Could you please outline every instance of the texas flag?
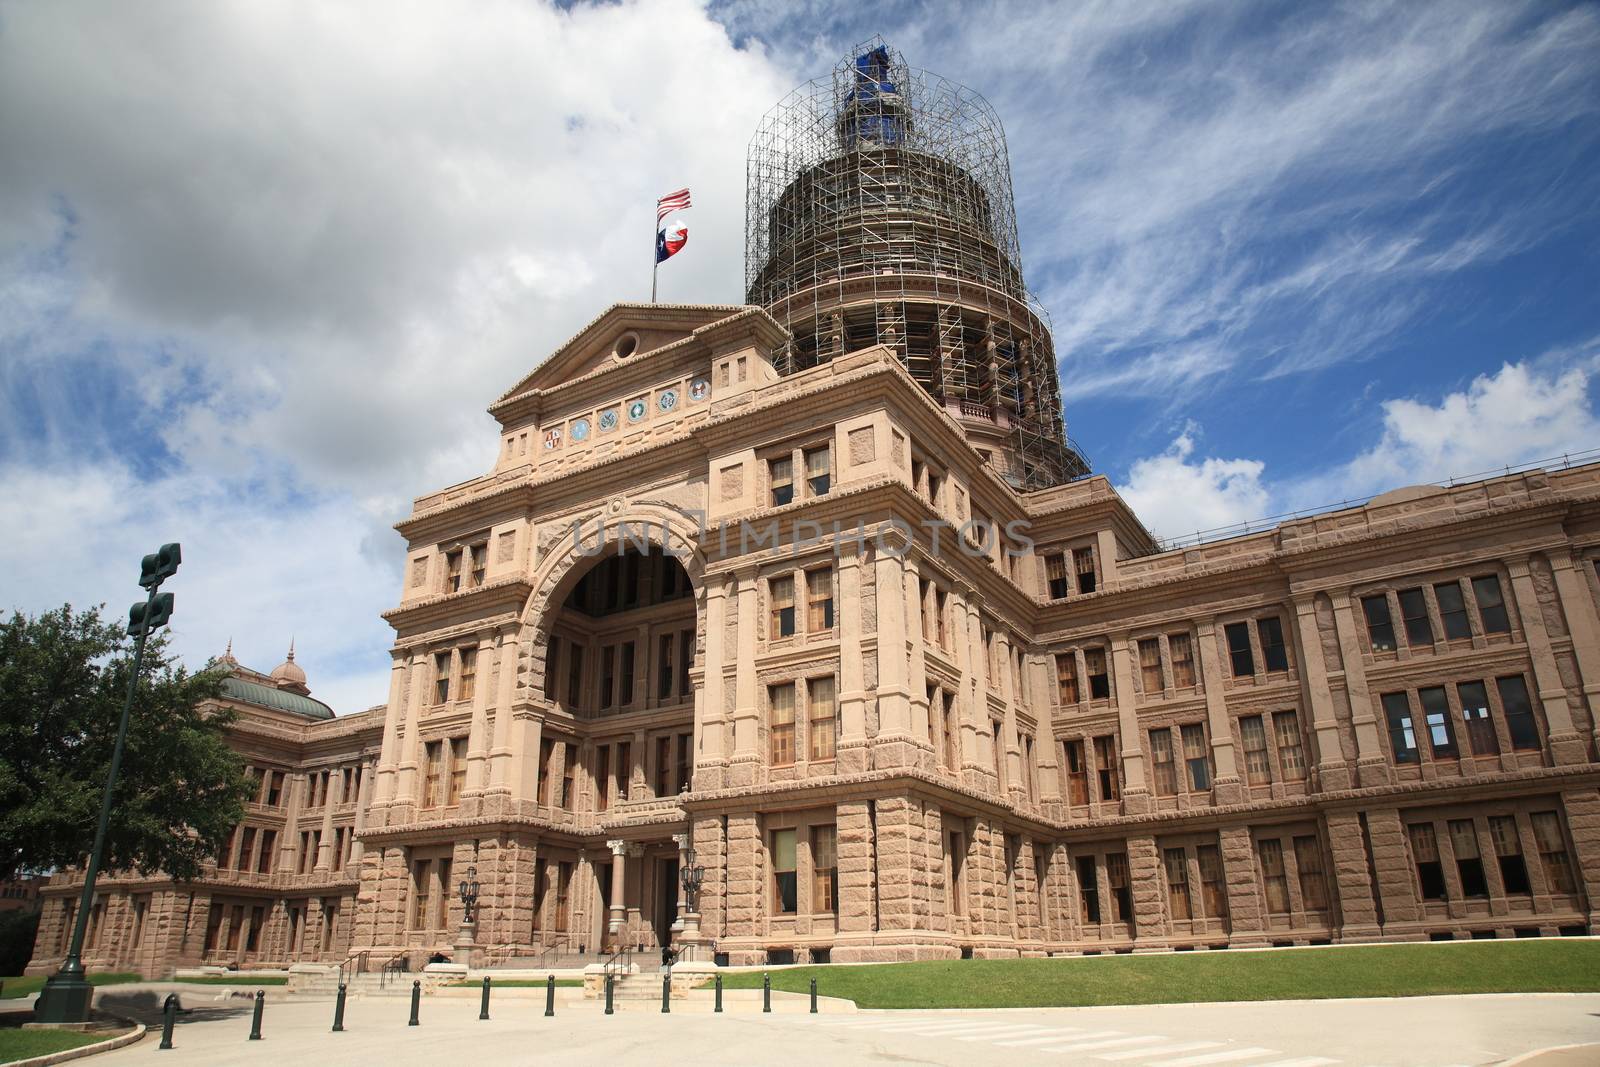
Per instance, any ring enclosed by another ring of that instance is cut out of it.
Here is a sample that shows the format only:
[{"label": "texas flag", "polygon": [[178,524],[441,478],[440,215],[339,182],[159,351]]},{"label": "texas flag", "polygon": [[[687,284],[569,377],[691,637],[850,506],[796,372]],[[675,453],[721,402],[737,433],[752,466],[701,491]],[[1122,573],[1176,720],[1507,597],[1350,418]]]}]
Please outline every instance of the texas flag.
[{"label": "texas flag", "polygon": [[679,252],[687,242],[687,225],[680,221],[675,221],[658,231],[656,249],[656,263],[662,262]]}]

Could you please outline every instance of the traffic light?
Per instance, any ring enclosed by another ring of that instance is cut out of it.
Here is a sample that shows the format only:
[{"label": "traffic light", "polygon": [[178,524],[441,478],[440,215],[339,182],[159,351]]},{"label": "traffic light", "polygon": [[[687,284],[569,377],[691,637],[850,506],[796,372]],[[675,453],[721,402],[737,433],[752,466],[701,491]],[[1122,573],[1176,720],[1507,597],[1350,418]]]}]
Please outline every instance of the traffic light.
[{"label": "traffic light", "polygon": [[[143,636],[166,624],[169,620],[174,608],[174,593],[160,593],[148,603],[140,602],[136,603],[130,608],[128,633],[133,636]],[[168,546],[176,549],[176,545]]]},{"label": "traffic light", "polygon": [[162,546],[157,553],[146,555],[143,559],[139,584],[146,589],[158,586],[167,578],[175,574],[181,561],[181,549],[179,543],[169,543]]}]

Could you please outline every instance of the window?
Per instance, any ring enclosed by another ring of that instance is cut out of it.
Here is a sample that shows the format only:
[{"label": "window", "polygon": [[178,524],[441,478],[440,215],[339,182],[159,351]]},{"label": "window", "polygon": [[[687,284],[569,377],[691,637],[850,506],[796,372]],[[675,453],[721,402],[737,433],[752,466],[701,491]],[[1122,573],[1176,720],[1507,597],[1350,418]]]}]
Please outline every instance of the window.
[{"label": "window", "polygon": [[1369,639],[1373,652],[1387,652],[1396,650],[1397,644],[1388,602],[1386,595],[1379,594],[1362,598],[1361,602],[1368,629]]},{"label": "window", "polygon": [[1538,750],[1540,746],[1538,731],[1524,678],[1520,675],[1498,677],[1496,681],[1507,726],[1513,749],[1522,750]]},{"label": "window", "polygon": [[1473,578],[1471,582],[1483,627],[1485,633],[1510,633],[1510,627],[1508,614],[1504,603],[1498,578],[1494,575],[1488,575]]},{"label": "window", "polygon": [[1116,921],[1132,924],[1133,918],[1133,911],[1126,853],[1110,853],[1105,856],[1107,879],[1114,905],[1114,917]]},{"label": "window", "polygon": [[1101,921],[1101,914],[1097,872],[1094,858],[1089,856],[1079,856],[1076,861],[1079,888],[1081,921],[1083,925],[1098,925]]},{"label": "window", "polygon": [[1399,590],[1398,597],[1408,645],[1413,648],[1433,645],[1434,639],[1425,597],[1421,588]]},{"label": "window", "polygon": [[1429,823],[1408,825],[1407,829],[1418,877],[1419,888],[1423,899],[1444,901],[1447,897],[1445,881],[1441,862],[1438,853],[1434,827]]},{"label": "window", "polygon": [[947,607],[948,601],[948,594],[943,589],[935,588],[934,593],[933,615],[936,645],[944,650],[949,648],[946,620],[948,615]]},{"label": "window", "polygon": [[1288,663],[1281,622],[1277,615],[1257,619],[1257,631],[1260,642],[1264,664],[1267,673],[1288,671]]},{"label": "window", "polygon": [[793,682],[769,687],[770,731],[771,766],[791,766],[795,759],[794,743],[796,694]]},{"label": "window", "polygon": [[236,869],[240,871],[247,871],[250,865],[257,831],[251,827],[246,827],[242,833],[240,850],[237,859],[238,860]]},{"label": "window", "polygon": [[1387,722],[1393,756],[1396,763],[1412,763],[1418,761],[1418,752],[1412,718],[1407,693],[1385,693],[1381,698]]},{"label": "window", "polygon": [[602,708],[614,708],[615,682],[615,669],[617,654],[617,645],[602,646],[600,658],[601,673],[598,705]]},{"label": "window", "polygon": [[1276,839],[1260,840],[1258,848],[1268,912],[1281,914],[1290,912],[1290,901],[1281,840]]},{"label": "window", "polygon": [[618,704],[624,707],[632,704],[634,696],[635,641],[626,641],[621,644],[619,652],[620,659]]},{"label": "window", "polygon": [[1457,689],[1462,705],[1462,713],[1471,750],[1474,756],[1494,756],[1499,754],[1499,742],[1490,714],[1486,686],[1480,681],[1458,683]]},{"label": "window", "polygon": [[265,828],[261,833],[261,846],[256,867],[257,873],[264,874],[271,873],[274,863],[274,853],[276,849],[276,843],[277,831]]},{"label": "window", "polygon": [[266,805],[272,807],[280,806],[284,797],[284,788],[286,777],[285,773],[281,771],[272,771],[268,782],[268,788],[266,800]]},{"label": "window", "polygon": [[771,501],[774,506],[781,506],[790,503],[794,497],[792,461],[789,457],[770,460],[769,467]]},{"label": "window", "polygon": [[559,660],[560,644],[560,637],[552,635],[549,641],[545,666],[544,683],[544,694],[546,699],[553,701],[557,699],[557,665]]},{"label": "window", "polygon": [[825,568],[806,572],[808,599],[808,632],[821,632],[831,630],[834,624],[833,571]]},{"label": "window", "polygon": [[1096,591],[1097,585],[1094,555],[1094,551],[1092,547],[1073,549],[1074,564],[1078,582],[1078,591],[1082,594],[1088,594]]},{"label": "window", "polygon": [[774,911],[778,914],[793,914],[797,912],[796,833],[794,829],[773,830],[771,843],[774,884]]},{"label": "window", "polygon": [[620,800],[627,800],[630,796],[632,773],[631,741],[623,741],[618,744],[617,767],[617,794]]},{"label": "window", "polygon": [[1316,836],[1294,836],[1293,845],[1301,890],[1303,907],[1309,911],[1325,911],[1329,905],[1329,897],[1321,849]]},{"label": "window", "polygon": [[831,486],[831,451],[828,445],[804,451],[808,487],[812,496],[827,495]]},{"label": "window", "polygon": [[1170,728],[1161,728],[1150,731],[1151,752],[1154,788],[1157,795],[1170,796],[1176,793],[1175,767]]},{"label": "window", "polygon": [[1303,780],[1306,776],[1306,765],[1296,711],[1276,712],[1273,718],[1277,742],[1280,770],[1285,780]]},{"label": "window", "polygon": [[1208,916],[1214,918],[1225,918],[1228,914],[1226,891],[1223,866],[1218,845],[1201,845],[1196,849],[1201,880],[1203,905]]},{"label": "window", "polygon": [[961,738],[956,721],[955,696],[945,691],[942,696],[942,720],[945,754],[945,766],[952,771],[960,769]]},{"label": "window", "polygon": [[1110,691],[1106,652],[1100,648],[1084,649],[1085,666],[1088,679],[1090,700],[1109,699]]},{"label": "window", "polygon": [[1531,894],[1531,887],[1516,821],[1513,816],[1490,816],[1488,820],[1490,834],[1495,850],[1504,891],[1509,894]]},{"label": "window", "polygon": [[1075,652],[1068,652],[1055,655],[1059,701],[1063,706],[1078,704],[1079,694]]},{"label": "window", "polygon": [[1065,599],[1070,593],[1065,554],[1053,553],[1045,557],[1048,597],[1054,600]]},{"label": "window", "polygon": [[1456,640],[1471,638],[1471,629],[1460,582],[1437,583],[1434,587],[1435,596],[1447,640]]},{"label": "window", "polygon": [[794,581],[792,576],[774,577],[769,581],[770,605],[770,637],[774,640],[791,636],[795,633]]},{"label": "window", "polygon": [[1081,740],[1064,741],[1064,754],[1068,785],[1068,802],[1073,805],[1085,805],[1089,802],[1088,789],[1088,776],[1084,758],[1084,746]]},{"label": "window", "polygon": [[1225,637],[1228,646],[1232,673],[1236,677],[1252,676],[1255,671],[1253,654],[1247,625],[1241,622],[1228,624],[1224,627]]},{"label": "window", "polygon": [[446,704],[450,699],[451,683],[451,653],[445,652],[434,655],[434,705]]},{"label": "window", "polygon": [[1458,754],[1446,693],[1443,687],[1428,687],[1417,690],[1425,721],[1433,759],[1455,759]]},{"label": "window", "polygon": [[1172,661],[1173,683],[1176,689],[1194,688],[1196,682],[1196,677],[1191,638],[1187,633],[1168,634],[1168,644]]},{"label": "window", "polygon": [[1181,730],[1190,791],[1203,792],[1210,789],[1210,774],[1209,753],[1203,724],[1190,724],[1182,726]]},{"label": "window", "polygon": [[487,543],[478,543],[470,547],[470,586],[475,587],[483,585],[486,579],[487,561]]},{"label": "window", "polygon": [[835,756],[837,735],[836,701],[835,696],[836,689],[835,680],[831,675],[809,679],[807,683],[808,708],[807,717],[807,726],[810,742],[810,759],[814,761],[832,760]]},{"label": "window", "polygon": [[1164,683],[1159,638],[1149,638],[1138,640],[1138,650],[1140,662],[1142,687],[1145,694],[1161,694],[1164,689]]},{"label": "window", "polygon": [[462,581],[463,552],[460,548],[446,553],[446,592],[456,592],[461,589]]},{"label": "window", "polygon": [[1116,746],[1114,735],[1104,735],[1094,739],[1094,749],[1097,768],[1100,800],[1104,802],[1119,800],[1120,793]]},{"label": "window", "polygon": [[1186,851],[1181,848],[1164,849],[1163,856],[1167,884],[1169,913],[1173,920],[1186,920],[1192,918],[1192,913],[1188,881]]},{"label": "window", "polygon": [[838,897],[837,855],[836,846],[836,826],[813,826],[811,843],[813,872],[811,909],[813,913],[829,913],[835,911]]},{"label": "window", "polygon": [[467,755],[468,737],[458,737],[450,741],[451,764],[450,789],[445,801],[446,805],[453,805],[459,802],[465,787],[468,766]]},{"label": "window", "polygon": [[950,831],[947,836],[946,852],[949,864],[948,894],[950,912],[954,915],[961,915],[965,913],[965,899],[964,864],[966,853],[964,835],[958,831]]},{"label": "window", "polygon": [[441,792],[443,773],[443,741],[432,741],[425,744],[425,775],[423,785],[422,808],[432,808],[441,804]]},{"label": "window", "polygon": [[1463,895],[1467,897],[1488,897],[1488,888],[1475,828],[1470,819],[1450,820],[1448,826],[1452,847],[1455,857]]},{"label": "window", "polygon": [[477,648],[462,648],[460,652],[460,670],[458,692],[458,700],[465,701],[473,699],[475,695],[475,681]]},{"label": "window", "polygon": [[[672,795],[672,736],[668,734],[656,737],[656,771],[655,794],[658,798]],[[790,753],[789,762],[793,762],[792,732],[793,728],[793,702],[791,698],[790,705]]]},{"label": "window", "polygon": [[1534,835],[1549,889],[1553,892],[1570,895],[1576,895],[1577,887],[1557,812],[1552,811],[1532,813],[1531,820]]},{"label": "window", "polygon": [[1239,722],[1241,746],[1243,750],[1247,785],[1266,785],[1271,783],[1271,768],[1262,716],[1257,715],[1240,718]]}]

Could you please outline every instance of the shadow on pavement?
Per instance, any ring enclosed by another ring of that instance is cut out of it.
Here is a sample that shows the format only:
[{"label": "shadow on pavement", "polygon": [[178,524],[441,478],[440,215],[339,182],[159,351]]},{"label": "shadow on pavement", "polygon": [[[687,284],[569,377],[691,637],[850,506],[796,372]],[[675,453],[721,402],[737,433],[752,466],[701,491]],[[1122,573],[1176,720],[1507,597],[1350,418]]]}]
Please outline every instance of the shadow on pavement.
[{"label": "shadow on pavement", "polygon": [[[95,997],[95,1007],[102,1011],[132,1019],[158,1030],[162,1024],[162,1008],[167,993],[151,990],[116,992],[107,989]],[[183,994],[179,994],[180,1013],[177,1020],[179,1026],[189,1023],[235,1017],[249,1014],[253,1009],[252,1002],[243,999],[222,1003],[203,1003],[194,998],[186,1000]]]}]

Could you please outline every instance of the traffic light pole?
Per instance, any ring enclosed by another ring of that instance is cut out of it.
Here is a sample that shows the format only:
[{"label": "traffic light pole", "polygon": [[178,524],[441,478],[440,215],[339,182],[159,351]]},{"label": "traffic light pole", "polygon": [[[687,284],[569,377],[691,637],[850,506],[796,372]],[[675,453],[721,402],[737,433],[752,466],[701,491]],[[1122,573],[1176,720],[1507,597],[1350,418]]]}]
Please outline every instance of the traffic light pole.
[{"label": "traffic light pole", "polygon": [[[144,623],[138,626],[131,675],[115,741],[95,837],[85,870],[85,878],[68,953],[59,971],[48,978],[36,1001],[35,1020],[41,1023],[79,1023],[88,1021],[93,991],[82,963],[82,950],[109,824],[116,782],[119,774],[132,707],[140,674],[146,641],[153,626]],[[158,577],[148,588],[148,597],[142,608],[136,605],[134,610],[138,618],[148,620],[152,614],[160,582]]]}]

